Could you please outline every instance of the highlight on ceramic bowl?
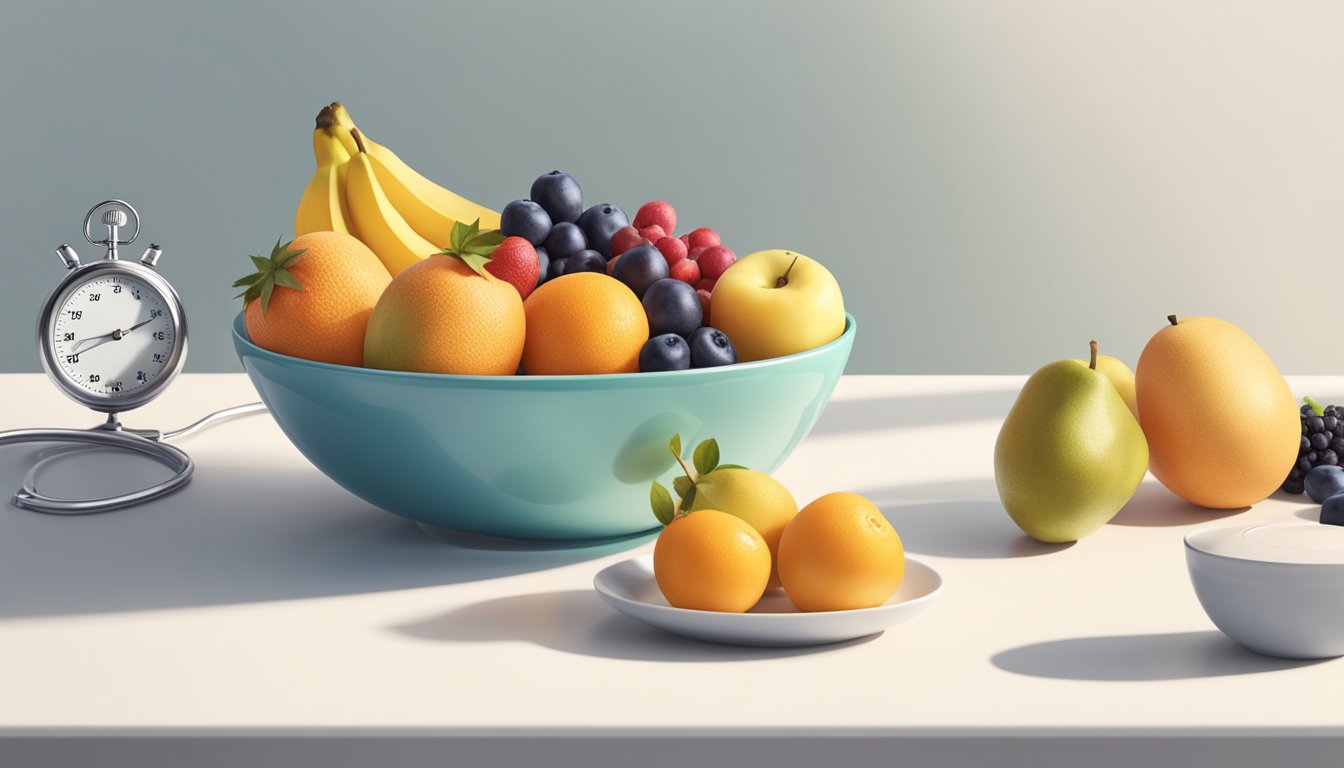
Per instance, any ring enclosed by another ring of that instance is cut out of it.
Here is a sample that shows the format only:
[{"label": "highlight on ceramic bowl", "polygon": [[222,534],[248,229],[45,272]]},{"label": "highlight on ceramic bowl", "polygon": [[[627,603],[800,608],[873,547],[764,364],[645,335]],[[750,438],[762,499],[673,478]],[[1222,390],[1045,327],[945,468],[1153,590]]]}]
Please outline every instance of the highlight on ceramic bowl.
[{"label": "highlight on ceramic bowl", "polygon": [[607,539],[638,534],[656,527],[647,507],[650,481],[670,483],[677,465],[667,450],[669,436],[680,433],[688,447],[711,435],[745,465],[773,472],[810,431],[833,392],[852,350],[856,322],[847,314],[844,333],[830,343],[793,355],[711,368],[635,374],[531,376],[480,376],[429,374],[370,369],[308,361],[263,349],[249,341],[242,313],[233,322],[233,341],[243,367],[284,434],[320,471],[357,496],[389,512],[426,524],[480,535],[537,540]]},{"label": "highlight on ceramic bowl", "polygon": [[1285,658],[1324,658],[1344,656],[1344,613],[1341,609],[1341,597],[1344,593],[1344,528],[1311,522],[1204,528],[1192,532],[1184,538],[1187,563],[1195,593],[1208,616],[1221,631],[1240,644],[1258,653]]}]

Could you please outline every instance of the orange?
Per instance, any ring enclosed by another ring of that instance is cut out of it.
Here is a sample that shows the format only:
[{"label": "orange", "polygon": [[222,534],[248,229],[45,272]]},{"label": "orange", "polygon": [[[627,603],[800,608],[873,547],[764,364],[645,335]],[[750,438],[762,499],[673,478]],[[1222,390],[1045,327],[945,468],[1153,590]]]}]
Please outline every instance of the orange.
[{"label": "orange", "polygon": [[803,508],[786,527],[780,539],[778,554],[779,577],[785,592],[795,606],[804,611],[828,611],[875,607],[888,601],[904,577],[904,552],[900,537],[872,501],[856,494],[840,492],[824,495]]},{"label": "orange", "polygon": [[627,373],[638,372],[638,354],[650,335],[647,317],[639,299],[626,285],[608,275],[587,272],[564,275],[548,281],[531,293],[525,303],[527,331],[523,357],[524,373],[545,375]]},{"label": "orange", "polygon": [[1146,345],[1136,366],[1135,385],[1140,423],[1148,443],[1151,473],[1175,494],[1199,506],[1218,509],[1243,508],[1265,499],[1281,485],[1296,462],[1301,440],[1301,418],[1293,393],[1271,359],[1250,336],[1231,323],[1210,317],[1177,318],[1174,314]]},{"label": "orange", "polygon": [[491,275],[477,273],[458,258],[447,254],[434,254],[402,270],[390,283],[372,312],[366,336],[364,362],[370,368],[434,373],[480,375],[515,375],[523,350],[526,321],[521,298],[514,286]]},{"label": "orange", "polygon": [[655,545],[653,559],[655,580],[670,605],[681,608],[738,613],[745,612],[759,601],[770,577],[771,559],[768,547],[759,533],[740,518],[717,510],[705,509],[677,516],[661,533]]},{"label": "orange", "polygon": [[318,361],[353,366],[361,366],[366,328],[374,305],[392,278],[374,253],[359,240],[349,235],[335,232],[314,232],[300,236],[286,246],[278,247],[273,255],[282,258],[289,252],[304,251],[283,265],[303,289],[298,290],[278,284],[274,288],[265,312],[259,299],[247,301],[244,312],[245,325],[249,338],[260,347],[283,354]]}]

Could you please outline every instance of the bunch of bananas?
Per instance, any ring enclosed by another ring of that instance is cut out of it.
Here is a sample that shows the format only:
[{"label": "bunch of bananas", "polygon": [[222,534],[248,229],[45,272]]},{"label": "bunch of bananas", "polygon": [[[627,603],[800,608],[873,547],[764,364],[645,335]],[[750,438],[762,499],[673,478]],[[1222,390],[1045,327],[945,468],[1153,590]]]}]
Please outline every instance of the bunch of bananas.
[{"label": "bunch of bananas", "polygon": [[405,268],[449,245],[454,223],[479,221],[481,229],[498,229],[500,222],[499,213],[473,202],[429,180],[406,164],[391,150],[372,141],[356,127],[343,105],[337,102],[323,108],[316,119],[313,141],[316,169],[305,190],[295,215],[295,237],[314,231],[335,231],[359,237],[378,257],[394,277]]}]

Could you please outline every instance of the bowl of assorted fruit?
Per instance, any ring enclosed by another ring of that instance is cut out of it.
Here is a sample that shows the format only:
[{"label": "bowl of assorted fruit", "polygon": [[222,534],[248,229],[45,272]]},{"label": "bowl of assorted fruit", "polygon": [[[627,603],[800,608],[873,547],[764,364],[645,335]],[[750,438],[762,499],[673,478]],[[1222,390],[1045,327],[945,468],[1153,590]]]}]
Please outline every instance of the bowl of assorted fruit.
[{"label": "bowl of assorted fruit", "polygon": [[611,202],[585,206],[577,180],[557,170],[536,178],[529,198],[512,201],[498,215],[430,182],[354,127],[344,109],[334,104],[320,113],[313,141],[319,164],[295,216],[296,238],[250,260],[255,271],[236,282],[245,306],[233,323],[233,341],[243,366],[285,436],[326,476],[373,505],[424,524],[484,536],[553,541],[608,539],[639,534],[655,527],[647,512],[651,482],[669,482],[678,467],[666,446],[674,433],[693,441],[711,433],[757,470],[774,470],[812,429],[846,365],[856,332],[834,276],[817,261],[788,250],[766,250],[738,259],[713,230],[701,227],[678,236],[675,209],[663,200],[642,205],[632,220]]}]

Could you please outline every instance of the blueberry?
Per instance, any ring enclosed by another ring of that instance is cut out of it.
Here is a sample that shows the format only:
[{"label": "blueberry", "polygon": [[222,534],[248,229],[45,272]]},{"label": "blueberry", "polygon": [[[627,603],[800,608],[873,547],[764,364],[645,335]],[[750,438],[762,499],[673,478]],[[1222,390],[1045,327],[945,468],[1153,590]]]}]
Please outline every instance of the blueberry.
[{"label": "blueberry", "polygon": [[1309,432],[1321,432],[1324,428],[1324,421],[1322,417],[1314,415],[1310,415],[1306,421],[1306,426]]},{"label": "blueberry", "polygon": [[642,302],[648,319],[651,336],[673,333],[688,338],[701,324],[703,317],[702,305],[694,287],[687,283],[670,277],[657,280],[645,290]]},{"label": "blueberry", "polygon": [[547,280],[552,280],[564,274],[567,266],[567,259],[563,258],[555,258],[549,260],[549,267],[547,276]]},{"label": "blueberry", "polygon": [[622,254],[616,262],[612,275],[625,284],[641,299],[652,284],[669,276],[667,261],[652,244],[633,248]]},{"label": "blueberry", "polygon": [[595,250],[582,250],[574,255],[567,258],[567,265],[565,269],[565,274],[580,272],[591,272],[606,273],[606,261]]},{"label": "blueberry", "polygon": [[1344,493],[1338,493],[1326,499],[1322,506],[1319,520],[1322,524],[1337,525],[1344,525]]},{"label": "blueberry", "polygon": [[1282,490],[1286,493],[1293,494],[1300,494],[1303,492],[1304,486],[1302,479],[1291,478],[1286,480],[1282,486]]},{"label": "blueberry", "polygon": [[1318,466],[1334,466],[1339,464],[1339,456],[1332,450],[1327,449],[1321,452],[1318,456],[1317,462]]},{"label": "blueberry", "polygon": [[642,347],[639,356],[639,368],[641,372],[683,370],[690,367],[691,351],[685,339],[673,332],[651,337]]},{"label": "blueberry", "polygon": [[583,200],[581,187],[573,177],[563,171],[553,170],[537,178],[533,183],[530,190],[530,197],[538,203],[548,214],[553,222],[561,222],[574,223],[583,211]]},{"label": "blueberry", "polygon": [[553,226],[550,217],[542,207],[532,200],[524,199],[511,201],[501,212],[500,232],[505,236],[520,236],[527,240],[534,246],[542,245]]},{"label": "blueberry", "polygon": [[1306,474],[1304,481],[1305,489],[1314,502],[1321,503],[1331,496],[1344,492],[1344,468],[1333,465],[1322,465],[1314,468]]},{"label": "blueberry", "polygon": [[620,229],[629,225],[629,221],[626,215],[619,207],[609,203],[602,203],[589,208],[578,218],[577,223],[585,236],[588,248],[598,251],[605,258],[610,259],[610,243],[612,235]]},{"label": "blueberry", "polygon": [[1310,439],[1305,435],[1301,435],[1300,451],[1305,451],[1310,450],[1311,446]]},{"label": "blueberry", "polygon": [[561,222],[554,224],[544,243],[548,252],[560,258],[567,258],[585,249],[586,245],[586,239],[577,225],[569,222]]},{"label": "blueberry", "polygon": [[1310,415],[1315,412],[1310,404],[1305,404],[1300,407],[1300,411],[1301,415],[1306,416]]},{"label": "blueberry", "polygon": [[705,326],[694,331],[690,338],[691,359],[693,368],[702,368],[733,364],[738,361],[734,346],[726,334],[716,328]]},{"label": "blueberry", "polygon": [[537,256],[539,268],[538,271],[538,281],[537,285],[539,286],[547,280],[549,276],[549,270],[550,260],[548,252],[544,247],[539,247],[535,249]]},{"label": "blueberry", "polygon": [[1322,432],[1318,432],[1310,436],[1310,448],[1320,451],[1324,450],[1329,447],[1331,440],[1330,436]]},{"label": "blueberry", "polygon": [[1327,415],[1322,419],[1324,430],[1328,432],[1333,432],[1340,422],[1334,415]]},{"label": "blueberry", "polygon": [[1304,472],[1309,472],[1312,467],[1312,461],[1305,456],[1300,456],[1296,466]]}]

